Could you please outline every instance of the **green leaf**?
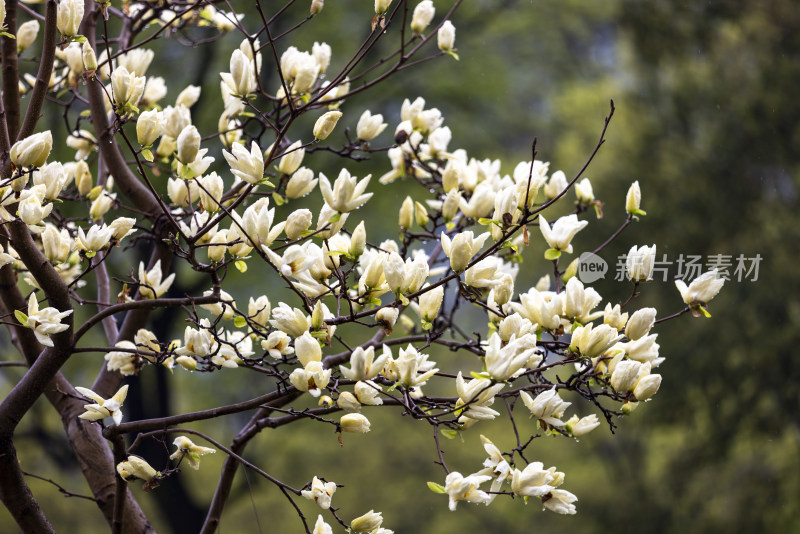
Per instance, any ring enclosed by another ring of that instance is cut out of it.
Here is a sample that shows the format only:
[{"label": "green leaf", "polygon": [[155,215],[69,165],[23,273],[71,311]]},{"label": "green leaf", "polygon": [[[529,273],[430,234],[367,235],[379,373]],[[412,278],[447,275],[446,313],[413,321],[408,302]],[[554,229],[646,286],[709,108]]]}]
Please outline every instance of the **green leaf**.
[{"label": "green leaf", "polygon": [[4,31],[2,31],[1,33],[0,31],[0,36],[11,38],[16,40],[16,38],[14,35]]},{"label": "green leaf", "polygon": [[422,324],[423,330],[425,330],[426,331],[431,329],[433,325],[432,323],[425,320],[422,320]]},{"label": "green leaf", "polygon": [[79,43],[83,43],[88,41],[88,40],[85,36],[81,35],[75,35],[77,36],[72,37],[71,41]]},{"label": "green leaf", "polygon": [[391,386],[389,388],[386,393],[394,391],[399,385],[400,387],[400,381],[396,382]]},{"label": "green leaf", "polygon": [[86,251],[85,254],[86,257],[90,259],[94,257],[96,255],[96,251]]},{"label": "green leaf", "polygon": [[401,293],[402,294],[397,295],[398,298],[401,302],[403,306],[408,306],[410,302],[406,296]]},{"label": "green leaf", "polygon": [[497,224],[497,222],[492,219],[488,218],[479,218],[477,222],[481,225],[486,226],[493,224]]},{"label": "green leaf", "polygon": [[147,161],[149,162],[153,162],[154,161],[154,157],[152,152],[148,149],[143,149],[141,152],[142,157]]},{"label": "green leaf", "polygon": [[333,224],[339,221],[341,217],[341,213],[337,213],[331,217],[327,222],[330,224]]},{"label": "green leaf", "polygon": [[236,316],[234,319],[234,324],[237,328],[241,328],[247,325],[247,321],[245,317],[241,316]]},{"label": "green leaf", "polygon": [[457,436],[458,432],[456,430],[450,429],[443,429],[439,431],[442,435],[448,439],[453,439]]},{"label": "green leaf", "polygon": [[236,269],[243,273],[247,271],[247,263],[242,260],[237,260],[234,265],[235,265]]},{"label": "green leaf", "polygon": [[470,374],[473,378],[478,379],[490,379],[491,375],[487,372],[483,372],[479,373],[471,370]]},{"label": "green leaf", "polygon": [[446,225],[446,230],[450,231],[451,230],[456,227],[454,222],[447,222]]},{"label": "green leaf", "polygon": [[273,196],[273,201],[279,206],[283,205],[286,201],[285,200],[281,195],[277,193],[273,193],[272,198]]},{"label": "green leaf", "polygon": [[20,310],[16,310],[15,309],[14,314],[17,320],[23,325],[27,325],[28,321],[28,317],[25,313]]},{"label": "green leaf", "polygon": [[434,482],[428,481],[427,484],[428,488],[435,493],[442,494],[446,494],[445,490],[443,486],[439,484]]},{"label": "green leaf", "polygon": [[709,318],[711,318],[711,314],[702,306],[698,306],[698,310],[702,313],[704,317]]},{"label": "green leaf", "polygon": [[558,259],[561,255],[561,251],[557,249],[551,248],[546,250],[544,254],[544,258],[547,260],[554,260]]}]

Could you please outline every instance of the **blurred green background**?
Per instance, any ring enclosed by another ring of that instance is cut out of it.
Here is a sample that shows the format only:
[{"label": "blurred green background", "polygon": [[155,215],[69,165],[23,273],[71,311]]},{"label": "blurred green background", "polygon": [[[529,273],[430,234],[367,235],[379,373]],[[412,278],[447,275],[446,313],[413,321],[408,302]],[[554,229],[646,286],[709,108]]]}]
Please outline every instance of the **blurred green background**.
[{"label": "blurred green background", "polygon": [[[633,180],[640,180],[647,215],[602,254],[614,270],[617,256],[635,244],[656,244],[672,263],[682,255],[761,256],[757,279],[730,280],[710,306],[711,320],[684,317],[658,326],[664,381],[658,396],[623,421],[614,436],[603,426],[577,443],[561,439],[537,439],[529,457],[566,472],[565,488],[579,496],[577,517],[542,512],[537,504],[499,498],[489,508],[462,503],[456,513],[448,512],[446,498],[429,493],[425,480],[442,480],[429,427],[386,410],[366,410],[374,429],[368,435],[346,435],[341,448],[330,429],[305,423],[262,433],[247,449],[246,457],[298,487],[317,475],[346,485],[333,498],[348,520],[372,508],[384,512],[385,526],[397,532],[600,532],[705,533],[800,532],[800,367],[796,348],[800,323],[797,262],[800,243],[798,196],[800,153],[800,10],[792,0],[689,1],[579,0],[467,0],[454,16],[460,62],[447,57],[422,65],[374,91],[345,102],[343,123],[353,129],[362,109],[384,113],[392,130],[398,121],[401,98],[423,96],[429,106],[441,109],[454,134],[450,148],[463,147],[476,158],[501,158],[503,174],[529,157],[534,136],[541,159],[573,176],[592,151],[612,98],[617,108],[605,144],[587,172],[597,197],[605,202],[605,215],[576,240],[576,250],[593,249],[622,222],[625,191]],[[225,371],[214,376],[158,373],[144,370],[128,409],[143,416],[169,410],[207,408],[261,391],[251,376]],[[203,459],[200,472],[185,472],[150,494],[134,489],[162,532],[195,532],[212,492],[223,455]],[[300,532],[297,517],[278,491],[240,470],[231,503],[223,517],[220,532]],[[80,474],[54,468],[72,463],[51,408],[42,402],[24,419],[18,447],[24,467],[80,493]],[[353,36],[366,35],[371,14],[366,2],[333,1],[291,41],[303,51],[315,40],[331,43],[335,70],[355,48]],[[101,532],[107,528],[91,502],[60,497],[49,483],[29,481],[51,519],[64,532]],[[193,111],[204,134],[216,127],[219,69],[175,71],[168,61],[156,60],[149,72],[166,76],[172,100],[184,85],[204,79],[203,105]],[[499,423],[465,433],[464,441],[445,442],[447,465],[464,473],[476,471],[484,456],[478,435],[487,434],[500,446],[512,446],[510,427]],[[405,182],[383,187],[373,181],[369,236],[396,237],[395,218],[380,214],[408,193]],[[648,283],[635,306],[654,305],[664,315],[681,309],[672,266],[669,280]],[[227,443],[245,418],[197,425]],[[594,285],[607,300],[625,300],[630,288],[608,277]],[[92,356],[84,355],[65,370],[77,384],[92,380]],[[547,271],[531,254],[516,285],[519,293]],[[224,64],[239,40],[231,34],[203,62]],[[346,165],[358,175],[387,172],[387,160],[380,155],[362,167]],[[255,268],[247,276],[231,273],[235,294],[246,296]],[[336,174],[336,161],[323,162],[317,153],[307,162]],[[18,375],[4,368],[2,387],[6,390]],[[14,531],[4,511],[0,513],[0,531]],[[313,520],[319,511],[305,501],[302,509]],[[175,324],[163,337],[180,335],[183,324]],[[301,1],[291,16],[302,17],[307,5]],[[446,3],[436,1],[438,19]],[[161,325],[175,317],[158,316]]]}]

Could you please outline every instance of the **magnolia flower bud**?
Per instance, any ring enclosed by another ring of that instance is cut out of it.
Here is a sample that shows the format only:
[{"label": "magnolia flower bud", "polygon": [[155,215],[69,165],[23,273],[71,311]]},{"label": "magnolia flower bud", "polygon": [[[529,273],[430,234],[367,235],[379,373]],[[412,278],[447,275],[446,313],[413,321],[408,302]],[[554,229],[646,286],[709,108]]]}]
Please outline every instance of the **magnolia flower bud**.
[{"label": "magnolia flower bud", "polygon": [[631,185],[626,195],[626,212],[631,215],[645,215],[646,213],[640,209],[641,197],[641,190],[638,181],[634,181]]},{"label": "magnolia flower bud", "polygon": [[452,159],[447,162],[442,178],[442,183],[444,191],[447,193],[457,189],[459,185],[461,169],[461,164]]},{"label": "magnolia flower bud", "polygon": [[352,393],[345,391],[340,394],[337,400],[337,406],[340,408],[350,412],[359,412],[361,408],[361,403],[357,400],[356,396]]},{"label": "magnolia flower bud", "polygon": [[396,308],[382,308],[375,314],[375,322],[380,325],[387,334],[391,334],[394,324],[395,324],[399,314],[399,310]]},{"label": "magnolia flower bud", "polygon": [[136,106],[142,98],[145,89],[146,79],[144,76],[136,76],[135,72],[130,72],[124,67],[119,67],[113,71],[111,76],[112,86],[112,93],[116,106],[122,108],[126,106]]},{"label": "magnolia flower bud", "polygon": [[62,0],[58,2],[57,11],[57,17],[56,21],[57,27],[61,34],[65,37],[72,37],[78,34],[79,28],[83,18],[84,10],[84,2],[81,0]]},{"label": "magnolia flower bud", "polygon": [[386,12],[391,4],[392,0],[375,0],[375,13],[380,15]]},{"label": "magnolia flower bud", "polygon": [[64,229],[59,230],[54,226],[48,223],[41,235],[42,243],[45,257],[52,262],[57,263],[62,263],[66,261],[71,251],[73,240],[68,231]]},{"label": "magnolia flower bud", "polygon": [[116,199],[116,194],[103,192],[92,202],[90,209],[90,216],[94,221],[102,220],[103,216],[109,211],[114,204]]},{"label": "magnolia flower bud", "polygon": [[189,164],[195,160],[199,151],[201,139],[200,135],[196,127],[192,125],[189,125],[181,132],[177,139],[177,157],[178,161],[184,164]]},{"label": "magnolia flower bud", "polygon": [[13,163],[18,167],[40,167],[44,165],[51,151],[53,141],[51,133],[48,129],[47,131],[31,135],[15,143],[11,149],[10,153],[10,157]]},{"label": "magnolia flower bud", "polygon": [[[230,73],[224,73],[223,73],[223,79],[235,95],[245,96],[255,91],[256,87],[255,71],[253,61],[246,56],[240,49],[236,49],[232,54],[230,62]],[[226,74],[228,79],[226,81]]]},{"label": "magnolia flower bud", "polygon": [[351,236],[349,254],[354,257],[359,257],[364,252],[366,245],[366,234],[364,221],[361,221],[357,227],[356,227]]},{"label": "magnolia flower bud", "polygon": [[365,141],[370,141],[383,132],[388,125],[384,123],[382,114],[372,115],[368,109],[361,116],[357,124],[356,130],[358,139]]},{"label": "magnolia flower bud", "polygon": [[438,46],[440,50],[446,53],[452,52],[455,40],[455,26],[448,20],[443,23],[438,32],[437,38],[438,40]]},{"label": "magnolia flower bud", "polygon": [[634,313],[630,318],[625,329],[625,335],[631,340],[637,340],[648,334],[655,322],[657,310],[654,308],[642,308]]},{"label": "magnolia flower bud", "polygon": [[591,183],[588,178],[584,178],[577,182],[574,187],[575,192],[578,202],[582,204],[588,204],[594,201],[594,196],[592,187]]},{"label": "magnolia flower bud", "polygon": [[659,374],[648,374],[639,380],[633,390],[634,395],[638,401],[644,401],[649,399],[656,394],[662,381],[662,376]]},{"label": "magnolia flower bud", "polygon": [[435,14],[435,8],[431,0],[423,0],[418,4],[414,10],[411,24],[411,28],[414,33],[420,34],[425,30],[432,20]]},{"label": "magnolia flower bud", "polygon": [[265,327],[270,314],[271,308],[270,302],[267,296],[263,295],[254,300],[251,296],[248,305],[248,316],[250,320],[263,327]]},{"label": "magnolia flower bud", "polygon": [[656,252],[656,244],[651,247],[643,246],[639,247],[633,246],[627,254],[626,263],[627,273],[631,280],[636,281],[646,281],[652,279]]},{"label": "magnolia flower bud", "polygon": [[315,15],[321,12],[324,6],[324,0],[312,0],[310,9],[310,13],[311,15]]},{"label": "magnolia flower bud", "polygon": [[31,46],[36,39],[40,28],[40,23],[35,19],[24,23],[19,26],[16,37],[17,43],[18,53],[22,52]]},{"label": "magnolia flower bud", "polygon": [[625,392],[633,390],[639,380],[650,373],[650,363],[643,364],[634,360],[621,360],[614,368],[610,382],[612,387],[619,392]]},{"label": "magnolia flower bud", "polygon": [[[357,533],[370,533],[378,529],[382,523],[383,519],[381,513],[375,513],[372,509],[369,512],[355,519],[351,523],[351,529]],[[377,0],[376,1],[377,6]]]},{"label": "magnolia flower bud", "polygon": [[332,132],[342,115],[342,112],[336,111],[329,111],[316,120],[313,130],[313,134],[316,139],[321,140],[325,140]]},{"label": "magnolia flower bud", "polygon": [[200,86],[189,85],[177,96],[176,101],[176,106],[184,106],[187,108],[189,108],[196,103],[200,96],[201,90]]},{"label": "magnolia flower bud", "polygon": [[175,363],[176,363],[185,369],[191,371],[195,370],[197,367],[197,362],[193,357],[182,355],[184,356],[179,356],[175,359]]},{"label": "magnolia flower bud", "polygon": [[406,229],[410,228],[413,222],[414,206],[413,201],[410,196],[407,196],[402,204],[399,212],[398,223],[401,228]]},{"label": "magnolia flower bud", "polygon": [[415,200],[414,207],[415,221],[419,226],[424,227],[429,221],[429,217],[426,209],[423,204]]},{"label": "magnolia flower bud", "polygon": [[110,223],[109,227],[112,231],[113,238],[119,241],[134,231],[132,229],[136,221],[134,218],[120,217]]},{"label": "magnolia flower bud", "polygon": [[420,315],[424,322],[432,322],[437,317],[443,300],[444,292],[444,287],[440,285],[440,286],[426,292],[419,296],[419,305]]},{"label": "magnolia flower bud", "polygon": [[85,196],[90,192],[93,186],[93,179],[88,164],[82,160],[77,162],[75,169],[75,181],[79,194]]},{"label": "magnolia flower bud", "polygon": [[314,176],[314,172],[306,167],[301,167],[294,172],[291,177],[286,186],[286,196],[291,199],[301,198],[311,192],[319,181]]},{"label": "magnolia flower bud", "polygon": [[[296,172],[302,163],[305,153],[305,149],[301,147],[303,142],[297,141],[289,146],[284,153],[285,155],[281,157],[278,167],[279,172],[290,175]],[[313,178],[313,171],[310,177]],[[267,151],[269,154],[270,150]]]},{"label": "magnolia flower bud", "polygon": [[580,419],[574,414],[565,424],[565,430],[570,433],[576,438],[584,435],[590,432],[599,426],[600,423],[596,415],[592,414]]},{"label": "magnolia flower bud", "polygon": [[82,58],[84,69],[87,71],[97,71],[98,65],[96,55],[94,50],[87,40],[82,45]]},{"label": "magnolia flower bud", "polygon": [[140,113],[136,123],[137,138],[140,145],[144,147],[152,146],[155,141],[163,133],[163,118],[161,113],[156,110],[151,110]]},{"label": "magnolia flower bud", "polygon": [[224,244],[228,242],[227,230],[221,230],[214,233],[209,242],[209,246],[207,248],[207,254],[211,262],[218,262],[222,261],[228,248]]},{"label": "magnolia flower bud", "polygon": [[300,238],[305,231],[309,228],[312,222],[312,212],[307,209],[301,209],[295,211],[290,214],[286,221],[285,232],[288,238],[292,240]]},{"label": "magnolia flower bud", "polygon": [[355,413],[343,415],[340,420],[340,427],[343,432],[358,433],[365,433],[370,431],[370,422],[365,416]]}]

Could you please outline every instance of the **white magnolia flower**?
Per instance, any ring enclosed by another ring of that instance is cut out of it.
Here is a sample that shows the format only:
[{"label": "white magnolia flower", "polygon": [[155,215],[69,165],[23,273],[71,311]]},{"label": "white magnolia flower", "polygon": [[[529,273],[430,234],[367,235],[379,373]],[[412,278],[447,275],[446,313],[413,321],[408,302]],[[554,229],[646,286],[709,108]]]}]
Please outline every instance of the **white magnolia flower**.
[{"label": "white magnolia flower", "polygon": [[548,425],[560,427],[564,426],[564,422],[560,419],[563,415],[564,411],[572,404],[561,399],[555,387],[538,394],[536,398],[532,398],[527,392],[520,392],[520,396],[525,404],[531,412],[533,416],[545,421]]},{"label": "white magnolia flower", "polygon": [[151,466],[145,460],[138,456],[130,455],[126,460],[117,464],[116,469],[121,478],[126,481],[131,481],[138,478],[150,482],[161,474]]},{"label": "white magnolia flower", "polygon": [[629,278],[634,281],[647,281],[652,280],[656,251],[656,244],[650,247],[646,246],[637,247],[633,246],[628,253],[626,259],[626,268]]},{"label": "white magnolia flower", "polygon": [[478,488],[483,483],[493,478],[491,476],[474,474],[465,477],[456,471],[448,473],[445,482],[445,491],[449,497],[449,507],[451,511],[455,511],[459,501],[464,501],[474,503],[478,503],[489,504],[492,500],[489,494]]},{"label": "white magnolia flower", "polygon": [[374,379],[380,373],[389,357],[385,351],[383,355],[376,359],[374,358],[375,348],[371,346],[366,349],[362,347],[358,347],[351,353],[350,360],[350,369],[340,365],[340,372],[346,378],[357,381]]},{"label": "white magnolia flower", "polygon": [[231,153],[223,149],[223,156],[230,166],[232,174],[251,184],[256,184],[262,180],[264,172],[264,162],[261,150],[255,142],[252,142],[249,153],[244,146],[238,143],[234,143],[231,148]]},{"label": "white magnolia flower", "polygon": [[475,238],[472,231],[466,231],[455,235],[452,241],[447,234],[442,231],[441,238],[442,249],[450,259],[451,268],[456,272],[460,272],[464,271],[472,258],[482,247],[486,240],[490,237],[490,233],[485,232]]},{"label": "white magnolia flower", "polygon": [[[73,310],[62,312],[53,307],[48,307],[40,309],[34,292],[29,297],[26,319],[22,324],[26,327],[32,329],[36,338],[43,346],[54,347],[53,341],[50,339],[50,335],[64,331],[69,328],[69,324],[62,324],[61,320],[73,313]],[[24,314],[20,312],[17,318],[22,319]]]},{"label": "white magnolia flower", "polygon": [[703,307],[712,299],[717,295],[724,284],[725,280],[719,276],[719,272],[715,269],[705,273],[693,280],[688,287],[682,280],[676,280],[676,285],[685,303],[694,310],[699,307]]},{"label": "white magnolia flower", "polygon": [[565,430],[573,436],[577,438],[590,432],[599,426],[600,422],[595,414],[590,415],[579,419],[576,414],[565,422]]},{"label": "white magnolia flower", "polygon": [[121,423],[123,415],[121,411],[121,407],[127,395],[128,385],[123,385],[110,399],[104,399],[93,391],[87,388],[79,387],[74,388],[82,395],[96,402],[93,404],[85,405],[86,412],[80,415],[79,418],[87,420],[100,420],[110,416],[117,425]]},{"label": "white magnolia flower", "polygon": [[333,209],[341,213],[346,213],[359,208],[372,197],[372,193],[364,193],[372,175],[367,176],[360,181],[349,173],[346,169],[342,169],[338,177],[332,186],[328,178],[322,173],[319,174],[319,184],[321,192],[326,203]]},{"label": "white magnolia flower", "polygon": [[187,436],[177,436],[172,444],[176,447],[176,451],[170,456],[170,460],[175,460],[186,459],[190,467],[196,470],[199,469],[199,457],[205,455],[215,453],[216,449],[196,445]]},{"label": "white magnolia flower", "polygon": [[356,130],[358,139],[365,141],[370,141],[382,133],[388,125],[383,122],[383,115],[381,114],[372,115],[370,111],[365,110],[358,121]]},{"label": "white magnolia flower", "polygon": [[579,221],[577,215],[571,214],[560,218],[555,222],[552,228],[542,215],[539,216],[539,228],[545,240],[551,248],[569,253],[573,251],[571,242],[575,235],[583,228],[588,225],[588,221]]},{"label": "white magnolia flower", "polygon": [[138,271],[139,291],[143,298],[153,299],[159,297],[165,293],[172,284],[175,278],[175,272],[164,278],[163,277],[160,260],[159,259],[150,271],[145,270],[144,262],[140,262]]},{"label": "white magnolia flower", "polygon": [[304,490],[301,492],[302,496],[309,500],[313,501],[323,509],[326,510],[330,508],[332,496],[336,490],[337,487],[335,482],[324,482],[314,475],[310,490]]}]

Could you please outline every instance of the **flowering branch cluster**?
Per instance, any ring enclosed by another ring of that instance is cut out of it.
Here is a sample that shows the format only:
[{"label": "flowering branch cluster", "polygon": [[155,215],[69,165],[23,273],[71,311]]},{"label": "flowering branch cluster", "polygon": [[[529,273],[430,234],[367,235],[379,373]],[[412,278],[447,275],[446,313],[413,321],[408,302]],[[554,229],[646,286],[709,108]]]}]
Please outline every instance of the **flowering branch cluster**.
[{"label": "flowering branch cluster", "polygon": [[[2,104],[10,109],[0,131],[3,170],[0,193],[2,304],[16,343],[31,368],[0,406],[0,437],[10,437],[25,411],[44,393],[62,414],[77,408],[83,431],[66,429],[75,449],[94,447],[105,474],[83,469],[96,498],[111,485],[116,493],[101,508],[113,530],[145,531],[148,523],[123,481],[141,479],[151,491],[165,478],[179,475],[182,462],[197,470],[204,455],[220,450],[227,456],[202,532],[217,528],[238,463],[278,486],[298,513],[305,532],[333,532],[323,515],[311,527],[296,502],[303,496],[331,514],[328,520],[357,532],[390,533],[374,510],[346,522],[330,502],[339,485],[309,472],[307,486],[294,489],[240,456],[249,441],[262,431],[309,418],[340,434],[370,432],[368,410],[387,405],[433,427],[443,483],[429,482],[432,491],[448,495],[451,511],[460,501],[489,504],[499,495],[534,497],[556,514],[575,514],[577,496],[562,488],[566,474],[527,458],[534,439],[547,435],[575,438],[629,413],[656,394],[661,382],[655,308],[628,308],[643,283],[652,277],[655,246],[632,247],[627,260],[634,291],[626,303],[609,302],[575,276],[580,266],[572,242],[601,206],[584,171],[604,141],[614,103],[596,147],[583,168],[571,179],[533,156],[506,173],[499,160],[479,159],[452,145],[453,135],[440,111],[419,98],[404,100],[392,129],[377,112],[350,113],[347,100],[416,64],[455,53],[454,4],[443,14],[432,1],[376,0],[373,13],[364,12],[363,44],[344,62],[323,42],[303,51],[290,44],[289,36],[325,16],[324,0],[312,0],[309,16],[276,35],[278,15],[267,13],[259,1],[253,21],[209,4],[127,3],[123,12],[111,5],[75,0],[47,1],[39,73],[22,73],[16,93],[4,84]],[[204,411],[126,422],[123,407],[128,389],[123,380],[150,365],[197,373],[257,373],[260,396]],[[147,72],[156,55],[148,45],[159,38],[194,39],[200,30],[213,42],[234,31],[242,36],[219,80],[220,95],[204,95],[219,111],[216,131],[205,131],[195,115],[201,87],[174,88]],[[498,417],[509,417],[515,430],[516,447],[504,452],[482,435],[486,458],[481,469],[465,476],[445,464],[440,436],[451,438]],[[3,452],[2,499],[20,524],[40,532],[53,530],[20,475],[12,446]],[[74,162],[49,161],[59,133],[33,130],[37,121],[9,122],[19,115],[19,93],[30,92],[28,115],[37,117],[46,96],[62,105],[70,133],[62,142],[74,152]],[[413,191],[398,207],[398,239],[389,239],[359,217],[386,185],[401,180]],[[15,15],[5,30],[18,41],[15,49],[2,48],[4,73],[21,68],[16,57],[37,44],[41,14],[16,27],[18,3],[7,0]],[[103,352],[104,366],[92,387],[72,387],[59,369],[76,352]],[[679,288],[686,310],[702,316],[723,283],[715,271]],[[247,411],[253,416],[228,446],[185,425]],[[243,273],[255,267],[291,291],[282,301],[266,282],[238,301],[227,291],[233,268]],[[179,308],[187,323],[181,340],[160,340],[149,325],[152,309]],[[136,453],[141,442],[175,433],[174,451],[160,470]],[[519,265],[540,259],[528,249],[543,250],[547,274],[532,287],[518,288]],[[642,215],[639,182],[628,190],[622,226],[601,248]],[[116,273],[109,258],[132,255],[131,248],[148,251],[150,260]],[[358,171],[356,161],[387,157],[386,172],[375,179]],[[83,337],[101,325],[108,346],[87,348]],[[97,306],[73,332],[74,303]],[[535,419],[537,427],[527,437],[515,420],[521,413]],[[119,19],[121,32],[112,40],[99,20]],[[488,325],[472,333],[462,326],[478,312]],[[192,287],[177,278],[192,270],[203,282]],[[376,60],[373,52],[386,41],[395,52]],[[315,169],[324,164],[338,169],[331,177]],[[192,434],[214,447],[199,446],[184,434]],[[26,300],[21,281],[34,289]],[[14,513],[32,507],[40,514]]]}]

